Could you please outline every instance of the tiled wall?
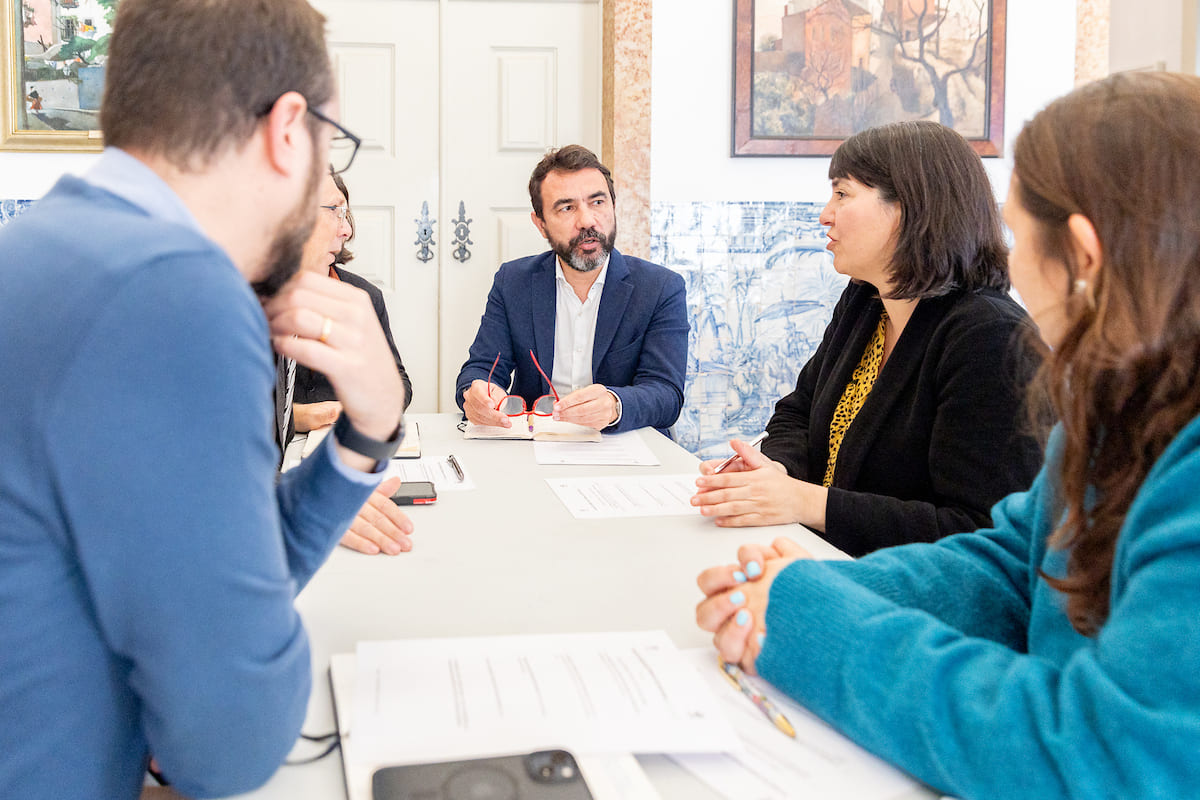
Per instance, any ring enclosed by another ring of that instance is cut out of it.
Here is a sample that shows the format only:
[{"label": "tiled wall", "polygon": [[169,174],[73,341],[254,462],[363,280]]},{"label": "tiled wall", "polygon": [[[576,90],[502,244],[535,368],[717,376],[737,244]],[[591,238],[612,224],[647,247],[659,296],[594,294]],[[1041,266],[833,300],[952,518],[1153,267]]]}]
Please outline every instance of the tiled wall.
[{"label": "tiled wall", "polygon": [[[691,327],[684,409],[673,431],[679,444],[706,459],[727,454],[727,440],[734,436],[747,438],[762,430],[778,399],[793,389],[799,370],[817,347],[846,279],[834,271],[819,218],[820,204],[796,203],[656,203],[651,210],[651,260],[681,272],[686,280]],[[0,201],[0,225],[29,207],[32,201],[4,199]]]},{"label": "tiled wall", "polygon": [[23,211],[31,205],[33,201],[27,200],[0,199],[0,225],[4,224]]},{"label": "tiled wall", "polygon": [[679,445],[704,458],[726,455],[729,437],[748,438],[762,430],[779,398],[793,389],[800,369],[817,347],[847,279],[834,271],[831,257],[825,249],[826,237],[818,220],[821,204],[769,202],[704,202],[700,203],[655,203],[651,211],[651,260],[681,272],[685,278],[691,322],[685,405],[673,432]]}]

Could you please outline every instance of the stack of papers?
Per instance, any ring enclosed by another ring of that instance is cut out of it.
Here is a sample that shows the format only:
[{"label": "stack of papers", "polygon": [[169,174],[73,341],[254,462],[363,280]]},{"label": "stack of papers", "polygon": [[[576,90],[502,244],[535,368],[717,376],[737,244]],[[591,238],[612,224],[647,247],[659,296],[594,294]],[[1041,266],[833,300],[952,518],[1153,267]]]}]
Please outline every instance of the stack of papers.
[{"label": "stack of papers", "polygon": [[651,800],[658,796],[630,753],[665,753],[729,800],[782,800],[800,797],[843,797],[858,800],[892,800],[919,792],[921,784],[863,750],[761,680],[750,679],[755,688],[767,694],[797,731],[794,740],[780,731],[742,693],[727,683],[711,648],[680,652],[662,631],[648,632],[427,639],[360,643],[356,654],[334,655],[331,671],[349,800],[368,800],[373,770],[385,765],[447,761],[564,748],[573,752],[596,800]]}]

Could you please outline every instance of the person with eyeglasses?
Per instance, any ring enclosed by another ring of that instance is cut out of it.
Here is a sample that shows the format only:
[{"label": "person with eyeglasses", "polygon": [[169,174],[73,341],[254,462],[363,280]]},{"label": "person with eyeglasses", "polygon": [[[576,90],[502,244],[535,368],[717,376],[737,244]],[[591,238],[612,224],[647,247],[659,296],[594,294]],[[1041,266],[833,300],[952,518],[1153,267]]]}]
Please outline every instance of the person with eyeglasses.
[{"label": "person with eyeglasses", "polygon": [[616,251],[615,193],[610,171],[592,152],[577,144],[548,153],[533,170],[529,185],[533,223],[552,249],[500,265],[478,331],[456,383],[456,401],[469,422],[510,428],[513,418],[532,412],[612,433],[650,426],[666,434],[682,409],[688,330],[684,282],[678,272]]},{"label": "person with eyeglasses", "polygon": [[[338,132],[336,88],[321,15],[301,0],[121,0],[109,44],[100,121],[107,148],[87,175],[62,177],[46,196],[0,231],[0,375],[0,647],[0,798],[139,798],[150,757],[182,796],[209,797],[246,793],[268,780],[294,745],[306,714],[312,678],[310,645],[294,601],[372,493],[403,433],[404,388],[369,298],[356,288],[296,269],[320,204],[318,192]],[[344,408],[332,435],[298,467],[277,477],[272,427],[273,351],[327,375]]]},{"label": "person with eyeglasses", "polygon": [[[381,291],[373,283],[341,266],[354,257],[345,245],[354,235],[354,224],[349,205],[349,191],[341,175],[331,172],[322,179],[317,218],[301,258],[301,269],[365,292],[385,337],[403,385],[405,410],[411,402],[412,386],[392,336],[388,314]],[[399,488],[400,478],[394,477],[379,484],[341,539],[342,545],[362,553],[394,555],[411,550],[414,525],[408,517],[389,497]],[[333,385],[322,372],[297,364],[289,395],[285,384],[275,390],[290,398],[291,415],[283,415],[293,420],[295,431],[306,432],[333,425],[343,409]]]}]

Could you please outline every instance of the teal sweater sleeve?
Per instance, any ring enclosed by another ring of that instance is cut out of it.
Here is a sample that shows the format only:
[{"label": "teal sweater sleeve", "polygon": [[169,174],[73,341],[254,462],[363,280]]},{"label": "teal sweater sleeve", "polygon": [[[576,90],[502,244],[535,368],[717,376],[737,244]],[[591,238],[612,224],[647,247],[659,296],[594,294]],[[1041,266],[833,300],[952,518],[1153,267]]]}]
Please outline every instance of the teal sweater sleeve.
[{"label": "teal sweater sleeve", "polygon": [[200,797],[244,792],[266,781],[295,742],[306,711],[312,675],[308,641],[292,600],[327,556],[372,489],[341,478],[329,458],[311,458],[276,482],[271,398],[274,376],[264,315],[252,293],[230,264],[223,270],[210,251],[171,255],[169,263],[149,264],[93,303],[103,309],[78,343],[47,413],[47,455],[65,491],[59,499],[98,626],[110,650],[124,660],[149,749],[180,793]]},{"label": "teal sweater sleeve", "polygon": [[[937,788],[964,798],[1176,798],[1194,795],[1200,775],[1200,640],[1195,631],[1200,605],[1200,428],[1195,422],[1180,435],[1155,466],[1128,512],[1118,543],[1110,618],[1095,638],[1085,638],[1069,627],[1062,597],[1037,577],[1038,568],[1061,575],[1065,554],[1043,549],[1054,522],[1045,472],[1030,493],[1010,498],[997,506],[996,531],[953,538],[931,548],[905,547],[865,559],[857,570],[818,562],[797,562],[780,573],[772,586],[766,618],[767,639],[756,665],[762,675],[862,745]],[[1022,537],[1029,541],[1022,580],[1017,555]],[[922,586],[941,567],[961,574]],[[1028,605],[1024,635],[1020,636],[1021,605]],[[940,596],[959,587],[965,595]]]}]

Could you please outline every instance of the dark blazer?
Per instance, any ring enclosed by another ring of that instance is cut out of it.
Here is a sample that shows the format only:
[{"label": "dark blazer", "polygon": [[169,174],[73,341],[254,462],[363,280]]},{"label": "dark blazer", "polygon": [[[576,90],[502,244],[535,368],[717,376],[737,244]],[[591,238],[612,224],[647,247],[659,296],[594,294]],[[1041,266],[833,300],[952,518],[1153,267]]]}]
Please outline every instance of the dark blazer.
[{"label": "dark blazer", "polygon": [[[859,412],[843,438],[827,501],[825,539],[855,557],[885,546],[933,539],[990,525],[990,509],[1002,496],[1029,488],[1041,464],[1042,452],[1028,430],[1024,390],[1038,365],[1038,356],[1025,337],[1033,334],[1032,324],[1020,306],[1003,292],[988,290],[921,299]],[[762,451],[786,467],[790,476],[820,485],[828,461],[830,424],[836,407],[877,326],[883,306],[873,286],[851,283],[843,293],[817,352],[800,373],[795,391],[778,401]]]},{"label": "dark blazer", "polygon": [[[641,259],[624,255],[613,249],[599,306],[593,350],[593,380],[614,392],[621,400],[623,414],[618,424],[606,430],[616,432],[651,426],[663,431],[675,422],[682,407],[687,351],[688,326],[684,283],[680,274]],[[476,337],[456,382],[456,402],[462,409],[464,393],[475,379],[486,380],[496,354],[501,354],[492,381],[502,387],[512,378],[511,392],[531,403],[549,390],[527,354],[531,349],[549,376],[553,365],[556,308],[555,253],[549,251],[503,264],[497,272]]]},{"label": "dark blazer", "polygon": [[[394,342],[387,311],[380,289],[366,279],[335,264],[334,269],[341,281],[364,290],[369,296],[392,353],[406,392],[404,408],[407,409],[412,400],[412,384]],[[336,396],[332,386],[323,374],[303,366],[297,365],[293,403],[305,404],[336,400]]]}]

